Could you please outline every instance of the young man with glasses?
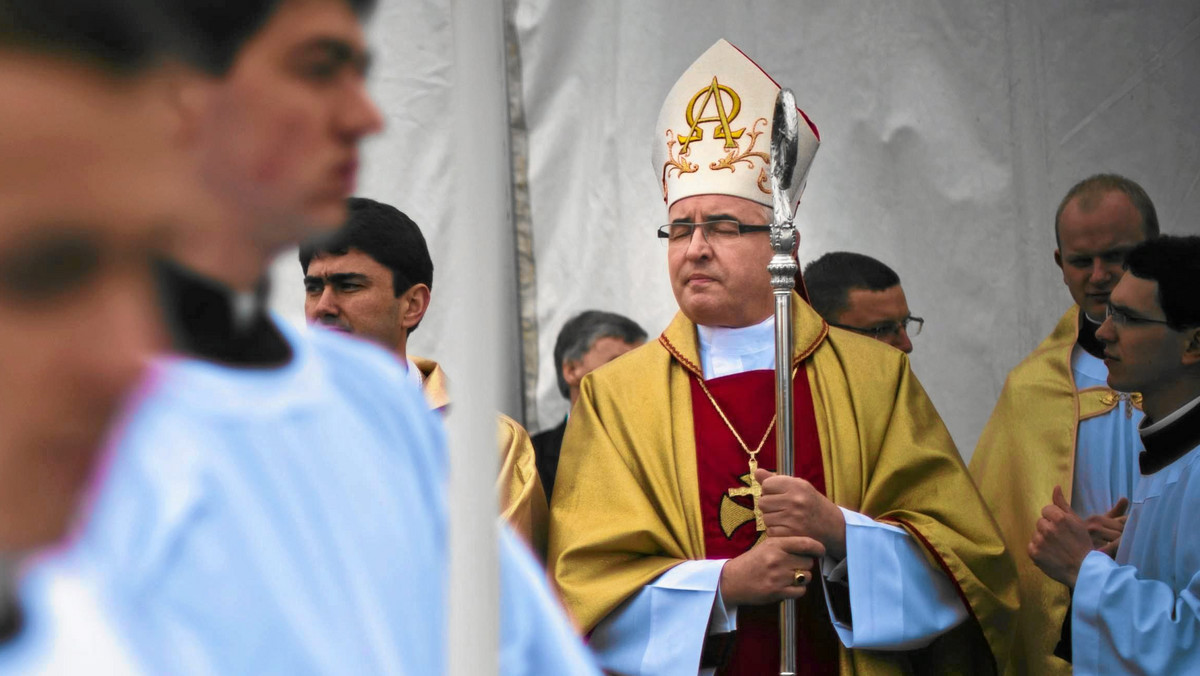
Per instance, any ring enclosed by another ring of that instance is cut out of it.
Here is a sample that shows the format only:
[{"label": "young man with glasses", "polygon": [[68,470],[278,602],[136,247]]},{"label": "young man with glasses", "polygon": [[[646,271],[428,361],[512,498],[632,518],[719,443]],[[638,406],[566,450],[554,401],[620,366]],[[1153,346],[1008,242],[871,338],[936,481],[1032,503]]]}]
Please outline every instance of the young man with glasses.
[{"label": "young man with glasses", "polygon": [[1075,303],[1045,340],[1010,373],[971,459],[970,469],[1005,536],[1006,545],[1015,555],[1020,579],[1021,605],[1012,663],[1016,673],[1070,674],[1070,666],[1053,656],[1058,629],[1067,610],[1068,593],[1039,572],[1028,557],[1020,555],[1031,538],[1046,495],[1059,484],[1072,508],[1088,520],[1095,547],[1103,547],[1119,535],[1137,475],[1137,454],[1141,449],[1136,427],[1141,419],[1140,396],[1110,384],[1101,341],[1096,336],[1110,295],[1124,274],[1124,258],[1136,245],[1159,234],[1155,208],[1141,185],[1119,175],[1101,174],[1083,180],[1067,191],[1055,214],[1055,261]]},{"label": "young man with glasses", "polygon": [[924,320],[911,314],[898,276],[890,267],[871,257],[851,252],[830,252],[807,265],[803,275],[811,306],[832,326],[869,336],[910,354],[914,350],[910,337],[918,335],[923,327]]},{"label": "young man with glasses", "polygon": [[[832,332],[798,295],[794,296],[795,357],[782,368],[794,371],[796,477],[775,476],[774,299],[769,276],[771,196],[761,183],[769,165],[766,140],[779,87],[740,51],[722,39],[694,63],[675,85],[660,111],[654,165],[670,224],[657,229],[666,246],[667,270],[680,313],[656,340],[585,376],[566,431],[552,507],[549,563],[559,588],[609,671],[626,674],[713,674],[765,674],[779,670],[779,600],[797,598],[799,662],[811,673],[880,673],[917,667],[933,673],[994,671],[1007,652],[1007,619],[1015,602],[1011,563],[944,427],[901,352],[847,331]],[[812,160],[818,142],[815,128],[804,118],[800,125],[800,172]]]},{"label": "young man with glasses", "polygon": [[1141,244],[1127,255],[1128,271],[1110,294],[1107,318],[1097,331],[1113,389],[1141,392],[1145,416],[1138,429],[1145,450],[1137,457],[1139,476],[1131,497],[1132,505],[1122,536],[1103,551],[1094,551],[1091,531],[1056,486],[1028,547],[1031,558],[1046,575],[1061,584],[1073,600],[1064,633],[1076,675],[1106,673],[1118,668],[1123,673],[1200,673],[1200,539],[1189,535],[1191,521],[1200,510],[1200,296],[1196,292],[1196,279],[1200,277],[1200,237],[1164,237]]}]

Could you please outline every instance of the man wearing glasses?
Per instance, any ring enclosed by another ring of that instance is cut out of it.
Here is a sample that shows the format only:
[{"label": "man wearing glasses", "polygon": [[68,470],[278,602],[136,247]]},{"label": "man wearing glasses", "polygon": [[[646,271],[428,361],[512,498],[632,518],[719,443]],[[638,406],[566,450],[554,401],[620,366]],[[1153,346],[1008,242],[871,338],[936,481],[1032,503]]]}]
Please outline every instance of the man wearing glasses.
[{"label": "man wearing glasses", "polygon": [[[669,221],[656,232],[665,245],[668,274],[680,311],[659,338],[586,375],[564,436],[557,486],[552,501],[549,565],[565,600],[609,672],[631,674],[762,674],[779,670],[779,600],[797,599],[797,654],[807,673],[897,673],[914,669],[931,673],[993,673],[1007,652],[1008,622],[1015,600],[1011,562],[944,426],[901,352],[850,332],[830,329],[799,295],[794,298],[792,374],[795,394],[795,477],[775,476],[774,301],[767,268],[772,196],[762,181],[769,163],[770,121],[779,87],[740,51],[722,39],[681,75],[662,107],[655,137],[654,168]],[[800,125],[800,165],[805,168],[817,149],[816,129],[805,118]]]},{"label": "man wearing glasses", "polygon": [[1200,303],[1194,282],[1200,274],[1200,237],[1163,237],[1139,246],[1128,254],[1128,270],[1110,296],[1108,317],[1096,333],[1103,344],[1109,384],[1116,390],[1141,392],[1145,415],[1138,429],[1145,451],[1138,456],[1139,475],[1132,496],[1132,508],[1118,546],[1094,552],[1089,528],[1070,506],[1058,486],[1053,489],[1053,503],[1045,507],[1027,551],[1043,572],[1070,592],[1072,603],[1064,638],[1070,641],[1075,673],[1200,673],[1200,542],[1184,522],[1200,511]]},{"label": "man wearing glasses", "polygon": [[911,314],[899,277],[890,267],[872,257],[852,252],[831,252],[820,257],[805,268],[803,276],[811,305],[830,325],[872,337],[911,355],[913,347],[910,337],[920,335],[924,320]]},{"label": "man wearing glasses", "polygon": [[1105,548],[1118,539],[1125,522],[1124,514],[1138,476],[1137,455],[1141,447],[1136,428],[1141,419],[1141,396],[1111,385],[1103,345],[1096,335],[1112,292],[1125,273],[1125,258],[1136,245],[1159,236],[1155,207],[1141,186],[1119,175],[1100,174],[1077,183],[1062,200],[1054,218],[1057,246],[1053,257],[1076,304],[1060,320],[1053,332],[1009,376],[971,459],[970,469],[1005,536],[1006,545],[1014,554],[1020,578],[1021,606],[1013,657],[1015,673],[1070,674],[1070,665],[1052,655],[1069,601],[1067,590],[1040,573],[1024,552],[1047,496],[1059,485],[1072,510],[1086,518],[1095,548]]}]

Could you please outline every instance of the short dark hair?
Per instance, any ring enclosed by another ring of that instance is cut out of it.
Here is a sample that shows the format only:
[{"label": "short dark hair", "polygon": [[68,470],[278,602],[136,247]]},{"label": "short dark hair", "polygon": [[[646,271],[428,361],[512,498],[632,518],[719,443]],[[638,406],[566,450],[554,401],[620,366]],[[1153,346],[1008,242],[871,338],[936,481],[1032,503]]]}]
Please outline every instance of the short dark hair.
[{"label": "short dark hair", "polygon": [[1157,299],[1171,328],[1177,331],[1200,326],[1200,295],[1197,291],[1197,281],[1200,277],[1200,236],[1162,236],[1141,243],[1127,255],[1126,264],[1129,273],[1139,278],[1158,282]]},{"label": "short dark hair", "polygon": [[837,321],[838,316],[847,308],[850,290],[858,289],[873,291],[883,291],[899,284],[900,278],[891,268],[874,258],[853,252],[840,251],[827,253],[806,266],[802,274],[811,305],[826,321]]},{"label": "short dark hair", "polygon": [[0,0],[0,46],[67,59],[120,75],[135,74],[156,63],[164,53],[178,53],[183,41],[157,0]]},{"label": "short dark hair", "polygon": [[[158,0],[175,24],[182,27],[195,45],[193,64],[213,74],[222,75],[229,71],[242,47],[266,25],[280,6],[290,0]],[[373,11],[376,0],[344,0],[358,16],[366,17]]]},{"label": "short dark hair", "polygon": [[307,241],[300,246],[299,259],[305,274],[313,257],[346,255],[352,248],[361,251],[392,271],[394,294],[398,297],[416,284],[423,284],[432,289],[433,263],[425,240],[418,226],[405,214],[392,206],[364,197],[352,197],[347,200],[348,219],[345,225],[335,233]]},{"label": "short dark hair", "polygon": [[633,320],[620,314],[596,310],[589,310],[576,315],[564,324],[557,337],[554,350],[554,362],[556,366],[556,376],[559,390],[562,396],[570,398],[570,390],[562,373],[562,366],[569,360],[579,360],[590,350],[597,340],[607,337],[617,338],[627,343],[635,343],[644,341],[648,338],[645,330]]},{"label": "short dark hair", "polygon": [[1089,177],[1075,184],[1066,194],[1056,210],[1054,223],[1056,247],[1061,249],[1060,227],[1062,214],[1069,203],[1076,198],[1080,198],[1080,206],[1086,210],[1092,209],[1104,195],[1111,192],[1119,192],[1125,194],[1140,215],[1143,234],[1147,240],[1158,237],[1160,233],[1158,219],[1155,207],[1145,190],[1135,181],[1120,175],[1109,173],[1101,173]]}]

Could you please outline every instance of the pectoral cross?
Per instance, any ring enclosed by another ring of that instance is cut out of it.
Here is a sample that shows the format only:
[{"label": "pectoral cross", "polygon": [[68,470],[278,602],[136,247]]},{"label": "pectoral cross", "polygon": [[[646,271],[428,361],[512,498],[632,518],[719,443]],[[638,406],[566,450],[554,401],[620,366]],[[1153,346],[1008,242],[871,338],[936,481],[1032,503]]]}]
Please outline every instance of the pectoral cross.
[{"label": "pectoral cross", "polygon": [[741,497],[749,495],[752,499],[753,511],[756,529],[759,533],[766,530],[763,514],[759,504],[759,500],[762,495],[762,486],[756,479],[755,475],[758,465],[755,458],[751,457],[749,461],[749,466],[750,472],[748,476],[748,481],[749,485],[745,487],[730,488],[727,492],[730,497]]}]

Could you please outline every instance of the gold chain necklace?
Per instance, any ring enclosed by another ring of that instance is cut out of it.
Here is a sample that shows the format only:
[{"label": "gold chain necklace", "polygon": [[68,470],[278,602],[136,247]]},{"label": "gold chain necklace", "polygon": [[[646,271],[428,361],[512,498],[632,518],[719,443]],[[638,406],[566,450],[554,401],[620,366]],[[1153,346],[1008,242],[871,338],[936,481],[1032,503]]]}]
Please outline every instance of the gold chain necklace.
[{"label": "gold chain necklace", "polygon": [[[732,424],[705,384],[703,377],[696,377],[700,387],[720,417],[741,447],[749,457],[748,463],[749,469],[749,487],[737,487],[728,489],[728,496],[737,497],[749,495],[752,500],[754,517],[757,531],[764,532],[766,528],[759,502],[762,492],[762,488],[755,475],[758,468],[757,457],[776,424],[778,413],[774,414],[767,429],[754,450],[752,451]],[[791,375],[794,380],[797,370],[794,366]]]}]

